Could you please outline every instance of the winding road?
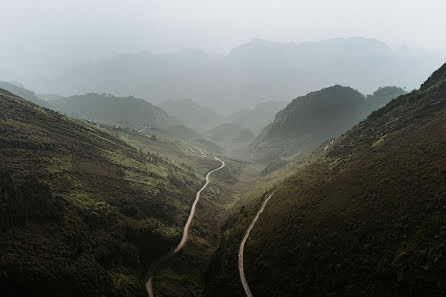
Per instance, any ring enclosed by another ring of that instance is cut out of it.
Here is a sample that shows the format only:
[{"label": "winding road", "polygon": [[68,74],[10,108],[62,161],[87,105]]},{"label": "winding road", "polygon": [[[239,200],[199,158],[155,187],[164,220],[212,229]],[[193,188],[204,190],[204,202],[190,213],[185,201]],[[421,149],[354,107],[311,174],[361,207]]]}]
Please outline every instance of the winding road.
[{"label": "winding road", "polygon": [[209,178],[211,174],[221,169],[225,166],[225,162],[214,156],[214,159],[221,162],[221,166],[208,172],[206,176],[206,183],[202,187],[196,194],[196,197],[192,205],[190,213],[186,223],[183,230],[183,234],[180,242],[174,250],[170,251],[153,263],[150,267],[146,277],[146,289],[150,297],[154,297],[152,281],[153,275],[158,265],[160,264],[168,258],[176,253],[183,248],[187,241],[189,228],[195,213],[196,206],[200,198],[201,193],[208,185],[210,181]]},{"label": "winding road", "polygon": [[273,195],[275,191],[274,191],[264,200],[261,206],[256,215],[249,226],[244,236],[239,249],[238,258],[238,266],[240,277],[241,282],[247,297],[253,297],[245,276],[244,270],[243,257],[244,249],[246,241],[248,238],[250,233],[258,219],[260,215],[263,211],[266,205],[270,199]]}]

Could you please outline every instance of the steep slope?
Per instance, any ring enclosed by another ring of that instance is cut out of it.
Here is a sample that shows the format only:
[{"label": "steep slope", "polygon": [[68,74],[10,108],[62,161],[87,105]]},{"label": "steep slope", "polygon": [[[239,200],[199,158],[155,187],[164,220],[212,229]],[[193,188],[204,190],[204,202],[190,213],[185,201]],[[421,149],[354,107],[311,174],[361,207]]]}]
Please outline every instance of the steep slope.
[{"label": "steep slope", "polygon": [[272,122],[276,113],[285,107],[287,103],[284,101],[269,101],[257,104],[253,108],[241,110],[228,116],[225,121],[236,124],[249,129],[255,133],[259,133],[263,128]]},{"label": "steep slope", "polygon": [[[446,123],[446,63],[428,79],[419,90],[395,99],[371,115],[322,152],[321,156],[297,170],[294,175],[278,186],[276,191],[250,235],[245,248],[245,272],[254,296],[444,296],[446,292],[446,253],[445,247],[446,223]],[[244,296],[237,273],[236,260],[238,247],[244,231],[239,225],[247,226],[254,213],[248,216],[242,212],[232,218],[213,266],[208,296]]]},{"label": "steep slope", "polygon": [[38,97],[34,92],[16,84],[0,81],[0,88],[8,91],[15,95],[23,98],[38,105],[48,108],[51,106],[44,100]]},{"label": "steep slope", "polygon": [[199,104],[190,99],[185,99],[181,100],[169,100],[163,103],[161,106],[168,114],[177,118],[183,123],[188,126],[197,131],[204,131],[210,128],[214,127],[222,122],[223,116],[214,111],[207,107]]},{"label": "steep slope", "polygon": [[371,111],[384,105],[392,99],[404,93],[402,89],[395,87],[389,87],[381,88],[372,95],[366,96],[351,88],[338,85],[320,90],[295,99],[282,110],[276,114],[274,121],[262,131],[254,143],[255,147],[260,158],[267,159],[283,155],[306,154],[317,147],[324,141],[342,134],[368,115]]},{"label": "steep slope", "polygon": [[144,100],[132,97],[117,97],[107,94],[101,94],[89,93],[91,94],[78,95],[52,101],[52,104],[60,111],[77,118],[99,122],[111,125],[115,125],[137,129],[142,129],[146,127],[161,128],[165,129],[169,126],[177,123],[174,119],[170,118],[168,114],[160,108],[155,106]]},{"label": "steep slope", "polygon": [[[103,129],[93,127],[30,103],[0,89],[0,251],[0,287],[4,296],[145,296],[144,276],[150,263],[175,244],[181,236],[181,230],[196,191],[200,188],[204,174],[218,163],[198,156],[190,156],[174,163],[166,158],[175,145],[167,141],[152,140],[140,134],[134,134],[146,148],[142,150],[130,145]],[[132,135],[123,133],[122,139],[129,139]]]}]

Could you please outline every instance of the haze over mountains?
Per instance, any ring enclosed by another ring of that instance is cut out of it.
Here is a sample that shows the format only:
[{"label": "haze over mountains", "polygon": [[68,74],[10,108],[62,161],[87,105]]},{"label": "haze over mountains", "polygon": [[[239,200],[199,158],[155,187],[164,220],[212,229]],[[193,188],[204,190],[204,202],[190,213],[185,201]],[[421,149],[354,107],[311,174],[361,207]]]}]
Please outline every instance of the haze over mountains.
[{"label": "haze over mountains", "polygon": [[418,87],[426,76],[441,64],[440,57],[432,56],[423,52],[411,50],[394,50],[376,39],[353,38],[297,43],[292,42],[284,43],[255,39],[232,49],[227,55],[215,55],[206,53],[200,50],[184,50],[169,54],[154,54],[147,52],[124,54],[105,60],[99,60],[62,73],[54,73],[53,79],[46,81],[36,79],[27,85],[40,92],[68,95],[93,92],[100,93],[110,93],[120,96],[132,95],[158,104],[170,99],[191,98],[198,103],[212,107],[220,113],[228,113],[251,107],[260,102],[272,100],[276,101],[285,100],[334,84],[349,85],[364,93],[370,93],[384,85],[396,85],[410,90]]},{"label": "haze over mountains", "polygon": [[306,95],[295,99],[282,110],[275,115],[274,121],[263,130],[254,142],[255,151],[261,159],[269,160],[294,154],[303,155],[312,151],[326,140],[339,136],[367,117],[373,111],[382,107],[391,100],[405,93],[403,89],[396,87],[384,87],[379,89],[372,94],[366,96],[351,88],[335,85]]},{"label": "haze over mountains", "polygon": [[161,104],[161,107],[166,111],[172,116],[177,118],[183,122],[186,125],[194,129],[194,130],[202,132],[213,127],[214,127],[222,122],[224,118],[224,116],[212,110],[208,107],[198,104],[191,99],[184,99],[182,100],[169,100]]},{"label": "haze over mountains", "polygon": [[[446,262],[445,238],[446,232],[446,137],[446,63],[417,90],[394,99],[343,135],[325,150],[321,148],[304,164],[291,168],[292,173],[267,191],[258,191],[256,200],[249,195],[238,205],[222,231],[225,235],[214,259],[206,296],[246,296],[241,287],[236,262],[226,259],[236,259],[239,245],[244,232],[260,204],[272,189],[277,189],[253,230],[245,249],[245,272],[254,296],[342,296],[346,297],[411,296],[445,296],[446,292],[444,271]],[[300,100],[307,99],[327,90],[322,90]],[[354,93],[354,91],[335,87],[340,91]]]},{"label": "haze over mountains", "polygon": [[17,83],[8,82],[0,81],[0,88],[1,88],[10,92],[14,94],[41,106],[46,107],[50,107],[50,104],[36,95],[34,92],[27,89],[24,86]]},{"label": "haze over mountains", "polygon": [[14,0],[1,3],[0,90],[0,295],[8,297],[297,297],[446,297],[446,76],[445,1],[355,0],[318,1],[270,0],[183,1],[99,0]]}]

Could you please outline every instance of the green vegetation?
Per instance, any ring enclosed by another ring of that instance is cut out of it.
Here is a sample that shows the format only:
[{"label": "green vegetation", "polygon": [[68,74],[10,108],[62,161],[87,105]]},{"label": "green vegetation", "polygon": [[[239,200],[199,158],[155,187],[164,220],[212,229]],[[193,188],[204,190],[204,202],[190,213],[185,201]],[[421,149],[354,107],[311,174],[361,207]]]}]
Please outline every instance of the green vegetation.
[{"label": "green vegetation", "polygon": [[[177,243],[196,192],[202,184],[204,173],[219,164],[215,161],[191,152],[186,156],[183,143],[160,139],[156,139],[131,131],[94,127],[80,121],[68,118],[50,110],[38,107],[1,89],[0,94],[0,218],[0,286],[6,296],[145,296],[144,281],[146,270],[153,261]],[[210,231],[203,227],[199,235],[204,236]]]},{"label": "green vegetation", "polygon": [[385,105],[392,99],[404,94],[404,90],[397,87],[387,87],[381,88],[372,94],[365,96],[352,88],[336,85],[295,99],[285,108],[277,113],[273,123],[266,127],[253,143],[258,158],[267,163],[272,161],[278,163],[277,159],[283,159],[298,152],[300,158],[305,156],[326,140],[339,136],[355,125],[373,111]]},{"label": "green vegetation", "polygon": [[[294,169],[294,174],[281,183],[250,235],[245,248],[245,272],[254,296],[446,296],[445,252],[446,218],[446,81],[446,63],[428,79],[419,90],[393,100],[384,107],[376,111],[330,145],[324,146]],[[237,206],[225,225],[223,238],[209,271],[206,296],[244,296],[237,270],[237,252],[241,239],[265,192],[259,191],[246,206]]]},{"label": "green vegetation", "polygon": [[107,94],[102,94],[88,93],[90,94],[72,96],[51,101],[57,110],[79,119],[88,120],[100,123],[139,130],[147,127],[156,128],[164,128],[177,123],[174,119],[170,118],[168,114],[160,108],[155,106],[144,100],[133,97],[117,97]]}]

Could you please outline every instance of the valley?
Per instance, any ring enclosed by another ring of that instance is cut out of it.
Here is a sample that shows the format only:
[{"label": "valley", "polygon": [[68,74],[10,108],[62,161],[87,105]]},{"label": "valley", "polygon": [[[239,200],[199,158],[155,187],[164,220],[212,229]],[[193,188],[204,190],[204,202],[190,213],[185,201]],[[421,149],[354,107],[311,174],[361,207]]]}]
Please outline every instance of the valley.
[{"label": "valley", "polygon": [[446,294],[444,238],[446,230],[446,154],[446,67],[445,63],[416,90],[409,92],[395,86],[381,87],[368,96],[348,86],[332,85],[288,101],[268,101],[224,116],[189,99],[165,101],[160,107],[140,98],[91,93],[69,96],[45,96],[48,100],[41,99],[36,93],[16,84],[2,82],[0,92],[0,281],[2,292],[9,296],[146,296],[154,297],[227,296],[442,296]]}]

